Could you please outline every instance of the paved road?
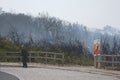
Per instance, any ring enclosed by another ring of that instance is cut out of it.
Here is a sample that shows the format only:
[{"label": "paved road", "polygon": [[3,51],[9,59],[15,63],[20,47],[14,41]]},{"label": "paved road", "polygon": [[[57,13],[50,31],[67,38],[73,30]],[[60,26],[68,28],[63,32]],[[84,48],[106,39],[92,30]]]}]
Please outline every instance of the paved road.
[{"label": "paved road", "polygon": [[36,68],[32,68],[28,67],[30,68],[13,67],[1,67],[1,68],[0,70],[14,75],[16,76],[21,80],[120,80],[120,79],[114,76],[107,75],[100,73],[94,73],[88,72],[90,73],[82,71],[67,70],[54,68],[50,68],[46,67],[47,68],[42,67]]},{"label": "paved road", "polygon": [[18,78],[10,74],[3,72],[0,71],[0,80],[20,80]]}]

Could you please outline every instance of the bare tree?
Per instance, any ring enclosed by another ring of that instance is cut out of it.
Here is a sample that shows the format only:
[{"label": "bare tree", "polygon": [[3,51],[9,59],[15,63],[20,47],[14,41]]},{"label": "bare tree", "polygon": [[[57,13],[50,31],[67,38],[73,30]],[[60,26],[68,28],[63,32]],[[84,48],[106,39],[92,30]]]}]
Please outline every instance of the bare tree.
[{"label": "bare tree", "polygon": [[106,38],[102,38],[101,41],[102,47],[101,45],[102,50],[102,54],[110,54],[110,47],[108,37],[104,37]]},{"label": "bare tree", "polygon": [[29,39],[28,43],[29,45],[33,45],[34,43],[33,37],[31,33],[29,35]]},{"label": "bare tree", "polygon": [[17,29],[16,28],[12,26],[10,29],[9,34],[8,32],[8,36],[13,43],[17,45],[19,45],[24,41],[22,39],[23,35],[18,33]]},{"label": "bare tree", "polygon": [[119,45],[116,37],[114,37],[113,40],[113,45],[112,50],[112,54],[118,54],[119,52]]}]

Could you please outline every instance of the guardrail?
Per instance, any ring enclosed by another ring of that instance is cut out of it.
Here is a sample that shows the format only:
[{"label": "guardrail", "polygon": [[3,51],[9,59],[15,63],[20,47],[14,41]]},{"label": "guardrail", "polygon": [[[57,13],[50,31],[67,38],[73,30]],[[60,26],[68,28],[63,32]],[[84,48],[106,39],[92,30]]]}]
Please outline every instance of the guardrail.
[{"label": "guardrail", "polygon": [[96,68],[100,68],[111,69],[120,69],[120,55],[107,55],[104,54],[100,55],[95,55],[94,58],[94,65]]},{"label": "guardrail", "polygon": [[[28,51],[28,62],[42,63],[48,64],[49,63],[60,64],[58,63],[63,64],[64,64],[64,53],[58,53],[52,52],[48,52],[34,51]],[[5,51],[7,52],[0,52],[0,62],[22,62],[22,58],[20,50],[19,52]]]}]

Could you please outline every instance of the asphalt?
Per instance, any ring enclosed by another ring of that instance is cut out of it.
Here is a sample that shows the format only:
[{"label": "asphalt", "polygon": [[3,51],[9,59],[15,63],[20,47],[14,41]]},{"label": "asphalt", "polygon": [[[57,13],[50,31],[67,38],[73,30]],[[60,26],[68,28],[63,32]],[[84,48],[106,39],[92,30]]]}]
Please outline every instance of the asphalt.
[{"label": "asphalt", "polygon": [[16,76],[3,72],[0,71],[0,80],[19,80]]},{"label": "asphalt", "polygon": [[[22,64],[10,63],[0,63],[1,64],[0,69],[0,71],[5,72],[16,76],[20,79],[12,79],[5,77],[6,79],[1,78],[1,74],[0,75],[0,80],[120,80],[120,71],[109,70],[101,69],[97,69],[92,66],[84,67],[86,66],[61,66],[47,65],[35,63],[30,63],[28,64],[28,68],[24,68],[19,66]],[[4,77],[4,73],[3,75],[2,77]],[[8,66],[11,65],[13,66]]]},{"label": "asphalt", "polygon": [[[18,67],[1,67],[1,71],[6,72],[12,74],[16,76],[21,80],[120,80],[119,77],[120,76],[116,76],[112,74],[112,75],[101,73],[103,72],[96,72],[92,71],[90,72],[86,72],[86,70],[82,71],[83,70],[79,70],[81,71],[73,70],[60,69],[53,67],[54,68],[44,67],[35,68],[31,67],[26,68]],[[82,69],[84,68],[80,68]]]}]

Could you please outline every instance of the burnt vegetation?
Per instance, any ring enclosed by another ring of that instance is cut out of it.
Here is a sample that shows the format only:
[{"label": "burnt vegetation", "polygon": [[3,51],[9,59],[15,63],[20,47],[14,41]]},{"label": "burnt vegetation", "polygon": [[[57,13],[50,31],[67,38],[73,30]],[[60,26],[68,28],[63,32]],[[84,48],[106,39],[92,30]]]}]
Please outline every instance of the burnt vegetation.
[{"label": "burnt vegetation", "polygon": [[[92,55],[93,47],[93,40],[98,37],[95,36],[101,36],[100,32],[94,35],[94,33],[89,31],[86,26],[78,24],[79,23],[72,23],[65,21],[61,20],[58,18],[52,17],[47,14],[40,14],[36,17],[34,17],[30,15],[26,15],[21,13],[19,14],[5,12],[1,10],[0,11],[0,51],[16,51],[20,50],[20,46],[23,44],[27,46],[28,50],[42,51],[59,52],[64,52],[65,54],[65,63],[85,65],[93,65],[93,53]],[[113,42],[112,50],[110,47],[110,43],[106,42],[106,38],[103,39],[104,35],[102,35],[102,53],[110,54],[108,53],[120,54],[120,40],[116,41],[116,38],[111,37],[113,38],[112,44]],[[109,52],[110,51],[112,52]]]}]

